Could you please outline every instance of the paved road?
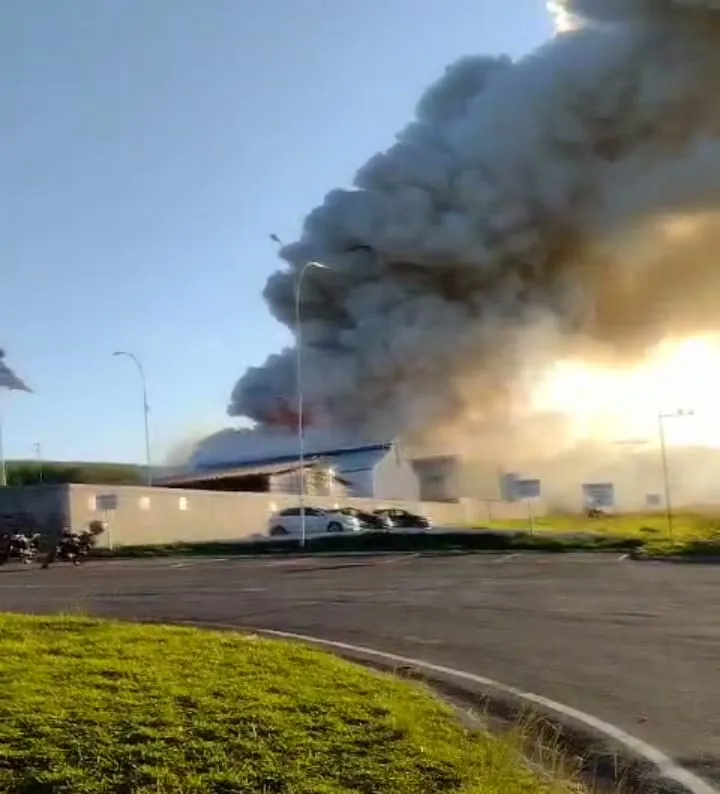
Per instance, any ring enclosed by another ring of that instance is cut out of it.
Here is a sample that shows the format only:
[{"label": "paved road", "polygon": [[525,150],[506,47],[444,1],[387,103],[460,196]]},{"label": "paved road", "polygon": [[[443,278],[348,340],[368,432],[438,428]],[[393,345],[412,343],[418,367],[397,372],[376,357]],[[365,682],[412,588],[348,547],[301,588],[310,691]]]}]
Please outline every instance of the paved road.
[{"label": "paved road", "polygon": [[43,612],[74,610],[121,618],[188,619],[293,631],[369,646],[477,673],[554,699],[600,717],[657,746],[689,768],[720,783],[720,567],[647,564],[619,561],[617,557],[513,556],[475,556],[447,558],[391,557],[356,559],[161,560],[94,562],[79,570],[58,566],[47,571],[0,569],[0,610]]}]

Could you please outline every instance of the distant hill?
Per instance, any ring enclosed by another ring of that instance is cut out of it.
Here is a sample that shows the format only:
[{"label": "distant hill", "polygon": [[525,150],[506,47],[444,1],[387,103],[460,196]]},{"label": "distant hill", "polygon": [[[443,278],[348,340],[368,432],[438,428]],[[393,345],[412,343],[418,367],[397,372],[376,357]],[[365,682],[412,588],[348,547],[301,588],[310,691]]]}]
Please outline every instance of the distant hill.
[{"label": "distant hill", "polygon": [[7,477],[8,485],[25,485],[66,483],[116,485],[143,485],[146,481],[146,467],[138,465],[117,463],[101,462],[35,461],[22,460],[24,461],[8,461],[7,466]]}]

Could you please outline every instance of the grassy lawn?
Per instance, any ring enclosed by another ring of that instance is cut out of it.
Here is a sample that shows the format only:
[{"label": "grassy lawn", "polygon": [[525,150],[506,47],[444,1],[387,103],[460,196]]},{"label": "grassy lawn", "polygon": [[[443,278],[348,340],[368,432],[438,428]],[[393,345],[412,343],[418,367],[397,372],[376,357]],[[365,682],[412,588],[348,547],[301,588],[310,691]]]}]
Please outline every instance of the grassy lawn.
[{"label": "grassy lawn", "polygon": [[375,673],[302,646],[244,635],[168,627],[134,625],[72,617],[46,618],[0,615],[0,790],[6,794],[235,794],[381,794],[546,794],[571,790],[569,785],[552,782],[530,770],[520,759],[515,742],[462,728],[446,705],[420,687]]},{"label": "grassy lawn", "polygon": [[[659,553],[720,554],[720,515],[682,512],[673,515],[673,526],[672,539],[668,534],[667,516],[663,513],[647,513],[623,514],[592,519],[582,515],[550,515],[537,518],[535,522],[536,533],[590,533],[601,536],[643,539],[649,552]],[[496,529],[528,529],[528,520],[515,521],[490,521],[490,527]]]}]

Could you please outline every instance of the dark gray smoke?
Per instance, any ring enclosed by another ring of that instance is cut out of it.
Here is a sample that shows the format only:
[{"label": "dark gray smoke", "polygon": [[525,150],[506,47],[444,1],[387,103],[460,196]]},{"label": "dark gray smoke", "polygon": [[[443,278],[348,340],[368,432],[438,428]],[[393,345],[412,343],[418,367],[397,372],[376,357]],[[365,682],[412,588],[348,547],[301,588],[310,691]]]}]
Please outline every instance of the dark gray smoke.
[{"label": "dark gray smoke", "polygon": [[578,27],[588,23],[604,23],[625,22],[634,20],[644,22],[657,20],[661,16],[667,18],[679,14],[685,15],[690,12],[696,12],[701,22],[705,12],[717,12],[720,8],[719,0],[549,0],[548,7],[550,11],[556,18],[561,28],[565,26]]},{"label": "dark gray smoke", "polygon": [[[717,330],[720,291],[718,203],[720,199],[720,102],[717,91],[720,72],[720,0],[564,0],[551,5],[569,29],[519,62],[480,56],[461,59],[420,99],[415,118],[387,151],[376,155],[358,171],[352,190],[334,190],[306,219],[301,239],[280,252],[289,267],[269,278],[264,295],[275,318],[294,328],[294,291],[300,269],[312,259],[329,265],[327,270],[309,269],[304,278],[301,304],[305,370],[304,389],[313,424],[354,432],[368,438],[400,434],[422,439],[509,418],[532,382],[551,362],[564,357],[634,363],[664,338]],[[285,421],[295,408],[295,351],[285,350],[245,373],[233,391],[229,412],[267,425]]]}]

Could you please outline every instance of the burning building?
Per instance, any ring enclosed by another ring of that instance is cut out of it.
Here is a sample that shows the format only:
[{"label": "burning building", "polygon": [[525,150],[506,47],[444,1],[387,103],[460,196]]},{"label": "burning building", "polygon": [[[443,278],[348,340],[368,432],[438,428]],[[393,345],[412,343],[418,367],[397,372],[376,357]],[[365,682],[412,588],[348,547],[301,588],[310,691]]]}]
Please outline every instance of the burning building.
[{"label": "burning building", "polygon": [[[518,442],[524,412],[532,409],[533,384],[543,380],[559,360],[630,370],[667,338],[682,339],[719,331],[720,271],[716,262],[720,192],[720,108],[716,78],[720,71],[720,8],[715,0],[557,0],[549,5],[559,21],[555,37],[520,60],[478,55],[458,60],[421,96],[414,118],[388,150],[377,154],[358,170],[353,188],[333,190],[307,217],[300,239],[280,250],[287,267],[271,276],[264,292],[271,312],[282,324],[295,326],[295,284],[302,266],[314,259],[329,267],[307,271],[301,302],[304,348],[304,393],[318,429],[369,442],[399,437],[433,449],[457,451],[467,438],[477,439],[490,428],[506,427],[505,446]],[[233,391],[229,412],[257,421],[263,434],[268,424],[291,426],[296,408],[296,351],[288,348],[243,374]]]}]

